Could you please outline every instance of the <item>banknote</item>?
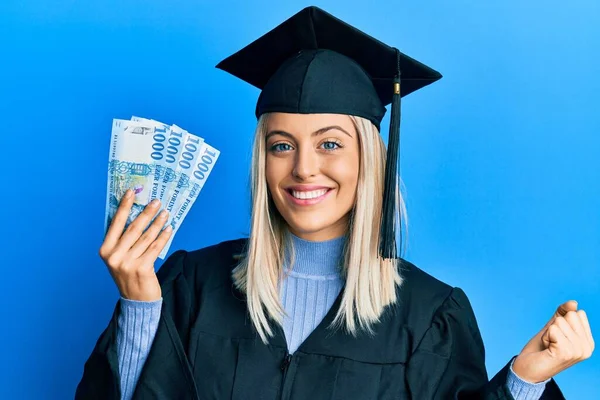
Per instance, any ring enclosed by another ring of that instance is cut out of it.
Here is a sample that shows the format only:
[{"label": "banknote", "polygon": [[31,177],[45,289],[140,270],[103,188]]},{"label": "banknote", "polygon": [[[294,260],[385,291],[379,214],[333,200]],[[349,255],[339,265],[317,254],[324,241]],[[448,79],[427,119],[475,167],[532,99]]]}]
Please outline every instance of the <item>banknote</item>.
[{"label": "banknote", "polygon": [[186,185],[181,187],[179,195],[182,200],[170,219],[169,223],[173,229],[171,237],[161,252],[159,258],[163,259],[166,255],[176,234],[185,218],[193,205],[211,173],[220,154],[220,151],[209,145],[205,142],[202,147],[199,157],[193,167],[192,172]]},{"label": "banknote", "polygon": [[177,165],[180,157],[184,142],[185,136],[188,132],[181,128],[175,125],[171,126],[170,134],[167,140],[168,146],[168,154],[166,158],[166,167],[164,175],[158,189],[158,197],[162,204],[161,208],[164,209],[164,205],[172,185],[178,181],[180,173],[177,168]]},{"label": "banknote", "polygon": [[161,140],[162,133],[158,132],[156,127],[146,123],[127,120],[114,119],[112,127],[109,154],[109,161],[104,228],[104,232],[106,232],[119,205],[121,198],[127,189],[132,189],[135,195],[134,202],[125,226],[126,228],[144,208],[148,204],[159,155],[153,149],[153,145]]},{"label": "banknote", "polygon": [[182,202],[182,191],[190,187],[191,183],[191,174],[197,162],[199,157],[203,151],[204,140],[197,136],[187,132],[184,138],[184,144],[178,160],[176,173],[177,179],[171,187],[164,198],[164,207],[171,215]]},{"label": "banknote", "polygon": [[170,135],[170,126],[161,122],[136,116],[132,116],[131,121],[138,122],[150,125],[155,128],[155,132],[156,140],[153,144],[153,153],[155,153],[157,159],[155,172],[153,176],[152,187],[150,193],[149,202],[159,197],[159,187],[164,177],[165,171],[167,167],[167,163],[166,159],[169,154],[169,149],[167,139]]}]

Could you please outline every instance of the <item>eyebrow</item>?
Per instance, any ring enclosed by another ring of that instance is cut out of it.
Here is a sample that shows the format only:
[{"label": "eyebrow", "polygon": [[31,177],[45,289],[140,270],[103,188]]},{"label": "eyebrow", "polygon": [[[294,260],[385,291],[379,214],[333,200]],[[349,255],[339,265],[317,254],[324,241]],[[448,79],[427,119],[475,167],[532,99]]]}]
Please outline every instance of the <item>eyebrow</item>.
[{"label": "eyebrow", "polygon": [[[341,127],[337,125],[331,125],[333,126],[329,126],[321,128],[312,133],[311,136],[317,136],[322,134],[330,130],[335,129],[339,130],[343,132],[350,137],[352,137],[352,135],[344,129]],[[279,130],[273,130],[269,132],[268,132],[265,138],[265,140],[267,140],[272,136],[277,134],[293,139],[293,135],[285,131]]]}]

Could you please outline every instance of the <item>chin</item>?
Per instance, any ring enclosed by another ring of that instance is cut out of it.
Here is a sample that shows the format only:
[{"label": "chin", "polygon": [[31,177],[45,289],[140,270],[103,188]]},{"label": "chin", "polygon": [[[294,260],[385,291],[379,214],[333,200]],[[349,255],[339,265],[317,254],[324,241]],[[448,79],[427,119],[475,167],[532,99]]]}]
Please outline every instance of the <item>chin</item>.
[{"label": "chin", "polygon": [[307,221],[305,219],[301,221],[289,220],[288,224],[291,230],[298,233],[305,234],[317,233],[322,230],[327,228],[328,225],[332,225],[324,221]]},{"label": "chin", "polygon": [[[285,218],[286,221],[291,231],[298,236],[308,237],[308,240],[326,240],[318,236],[324,235],[328,237],[331,236],[332,232],[327,232],[333,229],[337,231],[340,228],[336,228],[339,224],[339,219],[309,218],[305,216],[301,216],[297,219],[293,218]],[[334,236],[338,236],[336,233]],[[313,236],[315,238],[309,238]]]}]

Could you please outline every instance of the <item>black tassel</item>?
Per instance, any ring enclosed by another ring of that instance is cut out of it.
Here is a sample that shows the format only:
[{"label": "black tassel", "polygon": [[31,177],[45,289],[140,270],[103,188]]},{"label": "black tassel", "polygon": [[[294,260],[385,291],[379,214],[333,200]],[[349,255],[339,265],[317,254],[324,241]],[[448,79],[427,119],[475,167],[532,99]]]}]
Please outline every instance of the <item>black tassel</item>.
[{"label": "black tassel", "polygon": [[399,167],[398,163],[399,157],[401,95],[400,88],[401,77],[400,64],[400,52],[395,48],[397,59],[397,74],[394,78],[392,106],[385,172],[383,203],[382,217],[380,229],[380,247],[379,245],[380,256],[387,259],[394,259],[398,258],[396,242],[396,227],[402,222],[399,221],[398,198],[399,183],[398,174]]}]

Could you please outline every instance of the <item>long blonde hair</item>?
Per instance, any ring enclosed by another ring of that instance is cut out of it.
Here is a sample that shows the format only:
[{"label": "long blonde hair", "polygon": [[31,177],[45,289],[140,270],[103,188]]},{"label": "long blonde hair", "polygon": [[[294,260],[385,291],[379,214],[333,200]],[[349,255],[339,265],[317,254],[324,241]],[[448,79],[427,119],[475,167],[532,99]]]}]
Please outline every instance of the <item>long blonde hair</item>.
[{"label": "long blonde hair", "polygon": [[[360,163],[355,205],[351,213],[346,245],[343,254],[344,259],[342,273],[345,285],[339,309],[331,327],[344,327],[351,334],[355,336],[360,328],[372,335],[372,325],[378,322],[386,306],[396,302],[396,291],[403,283],[396,260],[380,259],[378,252],[383,193],[386,149],[377,128],[368,120],[360,117],[350,116],[358,135],[360,150]],[[253,324],[265,345],[273,334],[268,318],[281,325],[285,311],[282,306],[279,295],[280,281],[283,276],[284,248],[291,245],[286,223],[271,199],[266,180],[266,146],[265,139],[269,114],[265,113],[259,119],[255,133],[251,165],[251,198],[252,206],[250,234],[246,249],[232,276],[237,288],[246,294],[248,310]],[[397,199],[401,225],[407,228],[406,209],[403,199],[400,194]],[[399,247],[404,250],[404,239]]]}]

